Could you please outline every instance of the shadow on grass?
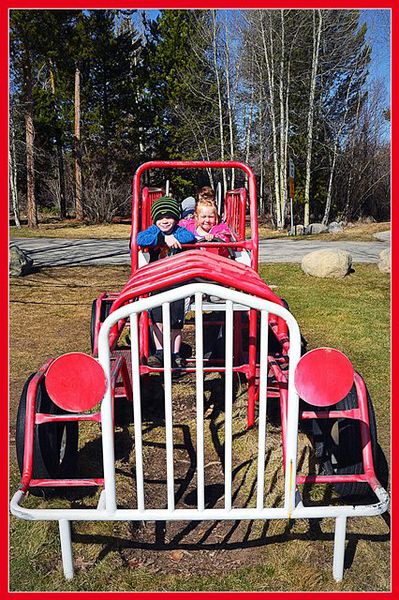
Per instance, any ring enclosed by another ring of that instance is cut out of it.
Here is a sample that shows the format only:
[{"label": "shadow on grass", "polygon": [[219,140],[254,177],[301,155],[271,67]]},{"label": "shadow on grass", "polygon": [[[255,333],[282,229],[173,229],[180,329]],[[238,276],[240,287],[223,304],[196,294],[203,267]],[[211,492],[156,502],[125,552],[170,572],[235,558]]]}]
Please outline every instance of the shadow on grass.
[{"label": "shadow on grass", "polygon": [[[224,521],[222,531],[216,528],[221,525],[219,521],[157,522],[151,524],[133,521],[129,525],[130,537],[73,532],[73,542],[90,545],[95,544],[104,546],[95,561],[100,563],[109,553],[143,551],[155,552],[186,551],[230,551],[260,548],[296,540],[313,540],[333,542],[335,532],[323,532],[320,519],[309,519],[307,531],[298,533],[294,528],[296,520],[288,520],[283,532],[277,534],[271,531],[271,521],[265,521],[262,527],[251,519],[244,525],[243,521]],[[211,410],[209,425],[211,443],[218,459],[204,488],[204,498],[205,508],[223,508],[225,489],[222,484],[225,461],[223,435],[224,428],[223,377],[205,382],[205,387],[209,395],[205,405]],[[180,440],[174,449],[184,452],[184,467],[175,463],[175,504],[180,508],[198,506],[198,492],[196,480],[197,461],[195,448],[189,426],[183,423],[174,423],[174,436]],[[157,437],[157,429],[164,424],[165,416],[162,376],[150,376],[151,384],[142,403],[143,419],[143,449],[164,453],[167,445],[163,439],[148,439],[153,431]],[[244,460],[232,469],[232,506],[240,498],[240,507],[246,508],[252,505],[256,494],[256,479],[251,472],[255,458]],[[125,508],[136,504],[135,470],[129,466],[129,455],[134,448],[133,437],[126,426],[115,434],[115,459],[126,464],[126,469],[117,466],[116,472],[132,481],[132,494]],[[163,493],[167,485],[166,463],[160,462],[155,476],[145,471],[144,484],[150,504],[159,507],[165,505]],[[389,533],[368,534],[348,532],[345,559],[345,569],[352,565],[359,541],[380,542],[390,541]],[[98,474],[90,476],[102,476],[101,444],[100,439],[88,443],[82,449],[80,458],[82,465],[90,466]],[[304,486],[302,496],[305,504],[339,504],[339,499],[335,497],[331,486],[325,486],[312,498],[309,486]],[[267,482],[272,490],[281,474],[277,467]],[[304,448],[298,458],[298,472],[304,467],[307,453]],[[273,500],[272,506],[280,506],[284,497],[278,493]],[[317,470],[316,458],[309,456],[309,469]],[[233,434],[233,439],[237,440],[248,432],[244,429]],[[160,570],[167,570],[168,558],[165,554],[165,563],[160,559]],[[265,466],[270,462],[272,450],[268,449],[265,458]],[[381,515],[389,528],[389,514]],[[387,473],[388,466],[384,457]]]}]

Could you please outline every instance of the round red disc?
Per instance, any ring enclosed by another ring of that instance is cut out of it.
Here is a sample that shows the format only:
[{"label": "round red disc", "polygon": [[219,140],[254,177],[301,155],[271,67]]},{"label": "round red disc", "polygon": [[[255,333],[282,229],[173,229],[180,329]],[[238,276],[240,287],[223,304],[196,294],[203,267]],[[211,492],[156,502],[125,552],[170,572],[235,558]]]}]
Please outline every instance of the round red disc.
[{"label": "round red disc", "polygon": [[101,365],[91,356],[84,353],[75,352],[77,353],[67,353],[57,358],[50,366],[46,374],[46,388],[48,393],[51,398],[58,406],[67,411],[74,412],[82,412],[91,409],[102,400],[106,390],[106,379],[104,371]]},{"label": "round red disc", "polygon": [[354,381],[354,370],[352,365],[348,358],[341,352],[335,349],[329,348],[319,348],[310,351],[301,358],[296,368],[294,379],[295,387],[300,397],[308,403],[317,406],[326,406],[334,404],[340,401],[349,393]]}]

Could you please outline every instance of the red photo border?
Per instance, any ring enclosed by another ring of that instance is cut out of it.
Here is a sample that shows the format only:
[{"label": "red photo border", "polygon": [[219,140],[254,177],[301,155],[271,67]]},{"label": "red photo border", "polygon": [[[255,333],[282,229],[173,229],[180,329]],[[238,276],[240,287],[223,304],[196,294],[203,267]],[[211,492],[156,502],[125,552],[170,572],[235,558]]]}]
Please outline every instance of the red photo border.
[{"label": "red photo border", "polygon": [[[84,3],[68,2],[64,0],[20,1],[16,0],[7,2],[1,0],[0,7],[1,97],[0,114],[0,142],[2,147],[1,158],[2,175],[1,186],[0,250],[1,254],[0,287],[0,298],[1,366],[0,387],[2,415],[0,422],[0,439],[8,440],[8,362],[9,358],[8,319],[8,119],[8,33],[8,10],[15,8],[37,9],[44,8],[142,8],[146,9],[179,8],[306,8],[347,8],[392,9],[392,36],[391,71],[392,75],[391,94],[392,158],[392,289],[392,340],[398,330],[397,326],[398,320],[397,289],[398,283],[395,279],[398,256],[397,241],[399,236],[398,227],[398,210],[396,203],[398,159],[396,147],[397,130],[396,125],[397,80],[394,76],[398,66],[397,53],[399,44],[396,36],[399,32],[398,23],[399,9],[395,0],[386,1],[354,0],[350,1],[340,0],[328,1],[320,0],[272,2],[271,0],[252,0],[249,4],[238,0],[196,0],[181,0],[152,2],[148,7],[146,2],[88,0]],[[0,456],[0,470],[3,494],[1,498],[0,543],[1,566],[0,571],[0,597],[37,597],[38,592],[8,592],[8,564],[9,558],[8,537],[9,517],[8,474],[9,454],[6,443]],[[394,475],[398,474],[398,458],[392,447],[391,478],[392,549],[392,591],[378,593],[379,598],[399,598],[398,574],[394,567],[398,554],[398,546],[396,518],[397,501]],[[399,417],[399,408],[395,398],[398,388],[397,351],[392,347],[392,424],[397,424]],[[217,595],[218,599],[231,598],[233,592],[213,593],[191,592],[190,596],[194,595],[209,598]],[[124,592],[84,592],[92,597],[120,595]],[[273,595],[273,599],[285,598],[286,593],[258,592],[256,597]],[[349,597],[365,599],[376,592],[351,592]],[[159,598],[160,593],[129,592],[144,595],[148,599]],[[62,598],[65,592],[47,592],[45,597]],[[293,592],[297,598],[306,598],[312,593],[306,592]],[[347,596],[347,592],[324,592],[337,596]],[[80,592],[68,593],[68,597],[80,597]],[[234,592],[235,597],[245,597],[247,593]],[[172,594],[183,597],[184,592]]]}]

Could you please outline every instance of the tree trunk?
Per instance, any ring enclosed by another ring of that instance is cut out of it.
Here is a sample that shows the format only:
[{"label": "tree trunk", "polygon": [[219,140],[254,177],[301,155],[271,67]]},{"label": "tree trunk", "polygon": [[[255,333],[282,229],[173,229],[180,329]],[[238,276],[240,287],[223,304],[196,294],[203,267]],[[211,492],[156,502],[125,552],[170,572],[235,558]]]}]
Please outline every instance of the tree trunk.
[{"label": "tree trunk", "polygon": [[286,187],[285,183],[286,179],[286,170],[284,167],[285,115],[284,90],[284,56],[285,52],[284,25],[284,11],[280,9],[281,31],[281,44],[280,55],[279,84],[278,88],[279,92],[279,110],[280,114],[279,137],[279,176],[280,198],[280,222],[277,227],[280,229],[284,228],[285,216],[285,197]]},{"label": "tree trunk", "polygon": [[[230,160],[234,161],[235,155],[234,136],[233,117],[233,113],[231,97],[230,70],[230,51],[229,46],[227,42],[227,23],[225,33],[226,37],[225,42],[225,65],[226,87],[227,109],[228,114],[229,130],[230,154]],[[231,184],[231,189],[234,189],[235,185],[235,171],[236,170],[232,169]]]},{"label": "tree trunk", "polygon": [[[223,114],[222,98],[220,77],[218,64],[217,61],[217,38],[216,15],[216,11],[212,10],[212,36],[213,58],[213,62],[217,86],[218,98],[219,122],[220,147],[221,149],[221,161],[225,161],[225,146],[224,137]],[[223,194],[225,194],[227,190],[227,178],[226,169],[223,169],[223,185],[224,187]]]},{"label": "tree trunk", "polygon": [[322,14],[320,9],[318,10],[319,20],[318,26],[316,34],[315,11],[313,13],[313,45],[312,66],[310,82],[309,103],[307,129],[307,143],[306,166],[304,200],[304,225],[306,228],[309,224],[310,202],[310,190],[311,168],[312,150],[313,132],[314,110],[314,103],[319,54],[321,34],[322,24]]},{"label": "tree trunk", "polygon": [[333,180],[335,172],[335,169],[338,152],[338,146],[340,137],[345,124],[349,108],[349,100],[354,76],[357,70],[357,64],[351,74],[349,81],[345,99],[345,109],[342,121],[339,125],[338,129],[336,133],[333,151],[333,157],[332,164],[330,172],[328,190],[327,194],[325,210],[324,215],[322,220],[322,224],[327,225],[329,219],[329,215],[331,207],[332,187]]},{"label": "tree trunk", "polygon": [[260,106],[259,111],[259,120],[260,124],[259,133],[259,143],[260,165],[260,171],[259,194],[259,208],[258,213],[263,216],[264,213],[264,198],[263,194],[264,186],[264,135],[263,126],[264,128],[263,119],[263,113],[262,106]]},{"label": "tree trunk", "polygon": [[[279,181],[278,163],[277,144],[277,138],[276,119],[274,99],[274,78],[273,43],[272,29],[270,24],[270,35],[269,44],[267,44],[263,21],[261,17],[261,27],[262,41],[268,79],[269,99],[269,103],[268,105],[272,130],[272,146],[273,160],[274,182],[275,195],[276,213],[277,226],[281,228],[281,211]],[[271,61],[269,58],[269,47],[270,49],[270,53]]]},{"label": "tree trunk", "polygon": [[322,224],[327,226],[331,207],[332,191],[332,186],[335,170],[336,161],[338,152],[338,139],[337,137],[334,147],[333,154],[333,158],[332,165],[330,171],[328,187],[324,216],[323,215]]},{"label": "tree trunk", "polygon": [[10,188],[13,212],[15,224],[17,228],[21,228],[20,220],[19,201],[18,197],[17,180],[16,154],[15,143],[14,122],[12,108],[10,114],[10,134],[9,157],[9,168]]},{"label": "tree trunk", "polygon": [[34,161],[34,129],[32,111],[32,105],[29,101],[25,115],[26,147],[27,186],[27,215],[28,227],[34,228],[38,227],[37,208],[35,193],[35,184]]},{"label": "tree trunk", "polygon": [[353,177],[354,167],[354,153],[356,142],[356,134],[358,129],[360,113],[361,97],[359,93],[357,102],[356,115],[355,122],[351,138],[350,147],[350,160],[348,180],[346,195],[346,201],[345,206],[343,212],[343,218],[348,220],[351,216],[351,198]]},{"label": "tree trunk", "polygon": [[[59,190],[59,215],[61,219],[66,219],[66,197],[65,174],[63,152],[63,146],[57,126],[55,134],[57,156],[58,168]],[[54,108],[57,115],[56,99],[55,78],[53,68],[50,64],[50,78],[51,88],[54,99]]]},{"label": "tree trunk", "polygon": [[75,116],[74,139],[75,167],[75,202],[76,220],[83,220],[84,215],[83,211],[82,194],[82,178],[81,159],[80,136],[80,72],[79,67],[76,67],[75,76]]}]

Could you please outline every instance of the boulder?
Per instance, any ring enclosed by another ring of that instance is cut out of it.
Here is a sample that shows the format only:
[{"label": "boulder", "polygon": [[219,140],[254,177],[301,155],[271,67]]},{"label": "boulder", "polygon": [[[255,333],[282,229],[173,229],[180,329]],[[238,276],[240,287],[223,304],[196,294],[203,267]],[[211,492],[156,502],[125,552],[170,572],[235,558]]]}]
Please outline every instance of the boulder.
[{"label": "boulder", "polygon": [[27,274],[33,271],[33,260],[20,248],[16,244],[12,242],[9,249],[9,276],[22,276]]},{"label": "boulder", "polygon": [[323,233],[328,231],[327,227],[321,223],[312,223],[307,227],[306,228],[305,233],[310,234],[316,234]]},{"label": "boulder", "polygon": [[311,252],[303,257],[301,265],[302,269],[305,273],[316,277],[331,278],[340,278],[344,277],[350,272],[352,264],[352,257],[350,253],[346,251],[338,249],[322,249]]},{"label": "boulder", "polygon": [[302,235],[305,233],[305,229],[304,225],[299,224],[289,229],[288,235],[293,236],[298,235]]},{"label": "boulder", "polygon": [[382,250],[379,255],[380,259],[378,263],[378,267],[381,272],[387,273],[391,273],[391,252],[389,248]]},{"label": "boulder", "polygon": [[343,232],[344,229],[342,224],[334,221],[335,222],[331,222],[328,227],[328,232],[334,234]]}]

